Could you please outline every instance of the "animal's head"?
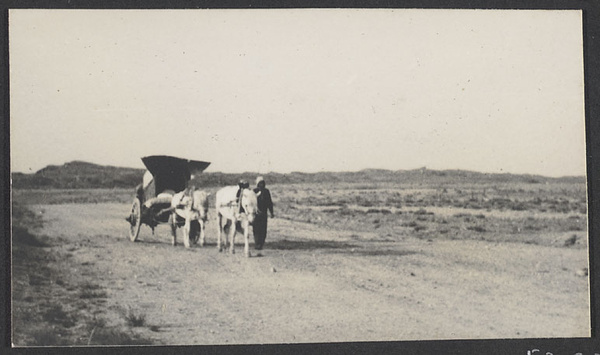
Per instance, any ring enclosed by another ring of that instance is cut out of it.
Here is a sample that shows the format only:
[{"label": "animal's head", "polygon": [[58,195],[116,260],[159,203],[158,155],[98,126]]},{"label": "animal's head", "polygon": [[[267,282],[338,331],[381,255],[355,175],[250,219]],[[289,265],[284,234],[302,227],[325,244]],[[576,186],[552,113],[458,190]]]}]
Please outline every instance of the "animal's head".
[{"label": "animal's head", "polygon": [[193,204],[192,209],[198,212],[199,218],[206,222],[209,206],[209,198],[210,194],[203,191],[197,190],[193,192]]},{"label": "animal's head", "polygon": [[243,209],[246,214],[248,222],[252,224],[258,212],[258,208],[257,195],[253,190],[249,189],[242,189],[241,204]]}]

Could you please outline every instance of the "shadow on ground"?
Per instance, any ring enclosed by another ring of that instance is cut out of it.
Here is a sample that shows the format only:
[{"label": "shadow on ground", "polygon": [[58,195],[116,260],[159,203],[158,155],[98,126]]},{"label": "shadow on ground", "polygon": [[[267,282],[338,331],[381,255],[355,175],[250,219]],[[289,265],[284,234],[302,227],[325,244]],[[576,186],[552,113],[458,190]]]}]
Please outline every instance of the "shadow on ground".
[{"label": "shadow on ground", "polygon": [[344,253],[352,255],[361,256],[403,256],[417,254],[417,252],[409,250],[385,249],[379,250],[359,248],[355,248],[357,249],[353,249],[345,251],[331,251],[331,253]]},{"label": "shadow on ground", "polygon": [[290,240],[284,239],[271,242],[267,241],[268,249],[277,250],[307,250],[330,249],[347,249],[358,248],[359,246],[349,243],[326,240]]},{"label": "shadow on ground", "polygon": [[[264,249],[278,251],[314,251],[332,254],[344,254],[360,256],[403,256],[415,254],[418,252],[397,248],[381,248],[381,246],[373,245],[383,243],[389,245],[389,241],[368,241],[367,247],[356,243],[328,240],[322,240],[296,239],[294,240],[282,239],[274,241],[267,241]],[[163,245],[166,247],[174,248],[169,241],[149,240],[139,240],[135,243],[154,245]],[[202,248],[198,245],[192,245],[192,249],[211,249],[216,248],[216,242],[206,242]],[[179,240],[177,247],[183,247],[183,243]],[[250,246],[252,249],[254,244],[252,240]],[[241,243],[236,240],[236,245]]]},{"label": "shadow on ground", "polygon": [[328,240],[322,240],[318,241],[312,240],[290,240],[284,239],[271,242],[267,242],[266,249],[277,250],[299,250],[318,251],[320,250],[326,253],[340,253],[361,256],[402,256],[415,254],[415,251],[390,248],[374,249],[376,248],[365,248],[358,244]]}]

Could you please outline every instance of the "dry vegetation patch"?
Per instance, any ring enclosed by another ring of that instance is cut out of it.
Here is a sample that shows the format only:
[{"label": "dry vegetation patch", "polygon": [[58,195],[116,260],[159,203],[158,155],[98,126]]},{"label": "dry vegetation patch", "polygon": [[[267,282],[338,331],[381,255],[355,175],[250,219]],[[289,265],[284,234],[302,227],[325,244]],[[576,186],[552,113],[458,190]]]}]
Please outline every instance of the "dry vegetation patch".
[{"label": "dry vegetation patch", "polygon": [[315,186],[298,186],[276,189],[274,195],[280,216],[289,220],[315,224],[329,228],[343,227],[358,231],[376,231],[381,234],[395,236],[398,240],[409,235],[427,239],[465,239],[547,245],[565,247],[564,240],[574,238],[578,241],[569,246],[583,248],[587,247],[587,223],[586,190],[584,184],[572,183],[542,184],[534,182],[517,184],[459,184],[436,187],[405,185],[379,184],[377,189],[366,189],[363,184],[343,184]]},{"label": "dry vegetation patch", "polygon": [[[132,345],[153,344],[151,340],[142,338],[131,331],[130,327],[137,326],[143,315],[128,315],[123,317],[123,324],[109,324],[102,316],[107,294],[103,287],[88,280],[83,275],[95,273],[94,265],[76,265],[71,262],[70,254],[59,252],[54,246],[65,241],[35,234],[43,224],[42,218],[19,203],[15,203],[13,210],[12,290],[12,323],[13,337],[12,341],[15,346],[61,346],[84,345]],[[133,326],[129,321],[132,317],[135,321]]]}]

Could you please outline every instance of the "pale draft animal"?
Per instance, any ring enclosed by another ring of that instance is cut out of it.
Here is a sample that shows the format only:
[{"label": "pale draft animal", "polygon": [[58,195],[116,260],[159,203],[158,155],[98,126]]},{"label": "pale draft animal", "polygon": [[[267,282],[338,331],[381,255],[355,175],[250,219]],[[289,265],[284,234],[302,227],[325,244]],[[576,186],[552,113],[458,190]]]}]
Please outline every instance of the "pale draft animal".
[{"label": "pale draft animal", "polygon": [[186,248],[190,248],[191,244],[196,244],[199,238],[201,248],[205,243],[205,225],[208,218],[209,198],[210,194],[204,191],[198,190],[192,187],[184,190],[173,195],[171,202],[171,208],[172,214],[170,219],[172,232],[172,244],[176,245],[177,220],[182,218],[185,221],[183,225],[183,243]]},{"label": "pale draft animal", "polygon": [[[241,191],[238,203],[236,196],[239,186],[228,186],[219,190],[216,195],[217,224],[218,228],[217,247],[219,251],[226,250],[228,245],[231,254],[235,254],[235,239],[236,231],[244,235],[244,253],[246,257],[250,257],[249,244],[249,230],[258,212],[257,194],[251,189],[246,188]],[[222,234],[226,235],[222,242]]]}]

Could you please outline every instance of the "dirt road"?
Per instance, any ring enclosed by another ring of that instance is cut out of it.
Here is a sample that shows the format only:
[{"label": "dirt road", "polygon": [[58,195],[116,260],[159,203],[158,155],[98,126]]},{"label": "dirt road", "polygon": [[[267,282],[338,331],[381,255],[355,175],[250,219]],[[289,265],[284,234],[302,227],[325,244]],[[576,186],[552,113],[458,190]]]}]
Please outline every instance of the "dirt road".
[{"label": "dirt road", "polygon": [[[548,247],[518,243],[494,243],[479,241],[418,239],[407,236],[383,238],[376,234],[348,231],[342,226],[335,230],[283,219],[272,219],[266,247],[259,256],[253,249],[253,258],[244,258],[241,237],[237,238],[237,254],[231,255],[216,251],[216,224],[210,219],[207,229],[207,248],[171,246],[169,226],[158,226],[155,236],[144,225],[138,243],[128,241],[126,217],[130,204],[105,203],[101,204],[37,205],[31,207],[47,222],[41,232],[57,242],[49,249],[57,256],[56,265],[60,268],[59,283],[96,285],[97,297],[86,297],[85,302],[97,302],[98,316],[106,320],[106,327],[125,327],[127,313],[143,320],[132,331],[156,344],[230,344],[497,338],[585,337],[589,335],[588,278],[577,273],[587,266],[587,250],[583,248]],[[62,302],[67,309],[83,299],[80,292]]]}]

